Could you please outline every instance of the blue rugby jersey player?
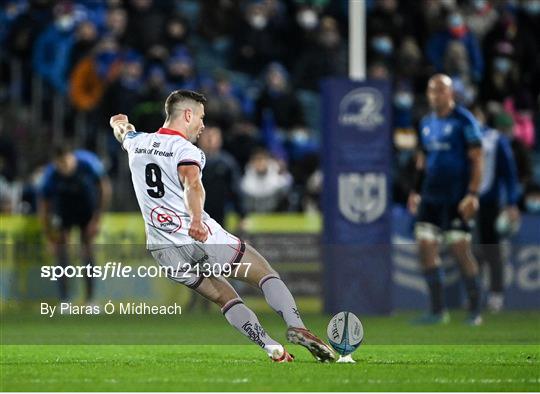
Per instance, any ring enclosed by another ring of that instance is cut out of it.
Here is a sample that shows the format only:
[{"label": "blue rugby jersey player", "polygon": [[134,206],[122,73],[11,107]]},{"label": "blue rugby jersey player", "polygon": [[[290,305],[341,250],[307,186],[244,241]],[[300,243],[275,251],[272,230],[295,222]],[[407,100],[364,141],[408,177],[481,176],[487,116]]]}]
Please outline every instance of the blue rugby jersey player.
[{"label": "blue rugby jersey player", "polygon": [[[100,218],[110,198],[110,184],[101,162],[97,156],[89,151],[81,150],[71,151],[67,146],[59,146],[54,148],[54,160],[46,167],[38,193],[40,218],[47,238],[52,244],[58,264],[64,267],[68,265],[67,245],[71,228],[75,226],[80,228],[80,235],[83,261],[85,265],[94,266],[93,241],[99,229]],[[58,280],[60,298],[63,302],[68,299],[67,281],[65,275]],[[86,276],[86,304],[93,304],[93,278]]]},{"label": "blue rugby jersey player", "polygon": [[419,250],[419,259],[428,287],[431,303],[431,311],[415,322],[422,324],[433,324],[446,323],[449,318],[444,297],[443,270],[440,265],[439,245],[443,239],[449,244],[449,249],[460,266],[469,300],[469,313],[467,324],[478,325],[482,323],[480,303],[481,295],[478,264],[472,253],[471,242],[471,226],[479,205],[478,193],[482,175],[482,153],[481,136],[478,123],[469,111],[455,103],[452,79],[448,75],[436,74],[429,79],[426,94],[432,112],[422,119],[419,130],[422,151],[418,153],[416,165],[417,175],[424,174],[424,180],[416,184],[416,191],[411,192],[408,202],[408,207],[413,214],[417,214],[417,222],[415,226],[415,235]]},{"label": "blue rugby jersey player", "polygon": [[481,147],[482,139],[480,128],[474,116],[464,107],[457,105],[448,116],[440,118],[433,112],[424,117],[420,124],[420,140],[425,156],[424,177],[420,193],[422,198],[417,221],[434,225],[442,232],[455,231],[471,232],[471,223],[463,219],[458,211],[458,205],[469,191],[469,184],[471,176],[471,167],[468,152],[470,148]]},{"label": "blue rugby jersey player", "polygon": [[49,164],[45,170],[40,189],[40,197],[51,204],[51,210],[59,228],[68,229],[74,226],[85,227],[100,207],[100,183],[105,174],[104,168],[98,157],[89,151],[77,150],[73,152],[76,159],[76,165],[71,174],[62,174],[53,163]]}]

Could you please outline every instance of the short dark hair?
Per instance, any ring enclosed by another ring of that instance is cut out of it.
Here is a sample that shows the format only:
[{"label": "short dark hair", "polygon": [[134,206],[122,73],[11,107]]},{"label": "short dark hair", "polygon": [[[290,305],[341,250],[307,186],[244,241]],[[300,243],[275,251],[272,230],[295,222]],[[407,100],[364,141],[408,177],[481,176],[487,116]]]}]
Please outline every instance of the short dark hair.
[{"label": "short dark hair", "polygon": [[204,105],[207,101],[205,96],[201,94],[194,91],[181,89],[172,92],[167,98],[165,104],[165,111],[168,120],[174,112],[175,105],[181,102],[186,101],[192,101],[200,103]]},{"label": "short dark hair", "polygon": [[51,159],[54,160],[58,159],[72,152],[73,152],[73,148],[70,142],[66,142],[62,143],[58,143],[54,145],[53,145],[50,156]]}]

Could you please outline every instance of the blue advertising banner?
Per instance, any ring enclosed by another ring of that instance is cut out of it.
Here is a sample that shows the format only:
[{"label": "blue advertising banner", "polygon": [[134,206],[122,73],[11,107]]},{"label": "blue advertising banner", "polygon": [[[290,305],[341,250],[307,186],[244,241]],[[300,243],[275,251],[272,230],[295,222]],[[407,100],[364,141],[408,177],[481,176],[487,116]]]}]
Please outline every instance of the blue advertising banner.
[{"label": "blue advertising banner", "polygon": [[[505,240],[502,244],[502,253],[504,263],[505,309],[511,310],[518,309],[540,309],[540,217],[536,215],[523,215],[520,230],[510,239]],[[393,242],[394,246],[393,257],[394,266],[393,275],[393,288],[394,308],[399,309],[427,309],[429,300],[426,284],[420,269],[418,258],[417,249],[412,230],[413,224],[413,218],[403,207],[395,206],[393,210]],[[444,280],[447,303],[450,308],[462,307],[465,302],[465,293],[462,282],[459,267],[443,246],[442,251],[442,264],[445,275]],[[485,266],[483,270],[484,276],[483,284],[484,289],[489,288],[488,283],[487,270]]]},{"label": "blue advertising banner", "polygon": [[323,208],[324,220],[323,241],[325,311],[331,313],[346,310],[363,314],[380,314],[389,313],[392,307],[391,284],[391,219],[390,210],[391,186],[390,171],[391,149],[391,124],[390,85],[384,81],[354,82],[347,79],[328,79],[323,82],[322,93],[323,129],[322,160],[324,175]]}]

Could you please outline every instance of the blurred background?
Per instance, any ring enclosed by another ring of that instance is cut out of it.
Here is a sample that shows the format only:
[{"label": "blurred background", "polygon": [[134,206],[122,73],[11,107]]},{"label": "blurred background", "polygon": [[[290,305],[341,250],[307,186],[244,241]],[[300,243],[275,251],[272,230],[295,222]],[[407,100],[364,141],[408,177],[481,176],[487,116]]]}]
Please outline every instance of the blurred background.
[{"label": "blurred background", "polygon": [[[270,261],[303,263],[280,267],[302,277],[290,288],[313,296],[321,293],[317,255],[298,256],[298,242],[307,250],[315,245],[322,226],[318,214],[321,207],[323,139],[321,123],[320,81],[327,77],[348,77],[348,0],[124,0],[92,1],[4,0],[0,7],[0,207],[2,214],[2,239],[19,245],[40,244],[39,226],[31,221],[37,210],[37,191],[54,143],[69,141],[75,148],[92,151],[100,157],[112,185],[111,213],[102,222],[101,242],[144,242],[144,233],[125,155],[111,133],[107,121],[112,114],[125,113],[140,132],[155,132],[163,123],[163,101],[173,89],[193,89],[206,94],[206,130],[198,144],[215,161],[204,170],[208,212],[265,248]],[[536,216],[540,214],[540,145],[537,132],[540,122],[540,0],[365,0],[367,79],[389,81],[392,87],[392,163],[393,183],[391,197],[395,209],[403,208],[412,185],[413,156],[418,142],[416,126],[428,109],[425,94],[427,79],[436,72],[448,73],[454,81],[458,102],[482,113],[487,124],[510,137],[518,170],[521,212]],[[21,285],[23,281],[3,280],[2,298],[39,296],[33,286]],[[299,233],[296,240],[278,238],[283,229]],[[289,255],[275,257],[287,249],[274,247],[290,242]],[[538,269],[540,257],[535,257],[532,269]],[[20,272],[15,257],[9,264]],[[538,279],[533,279],[534,292],[539,290]],[[271,234],[279,239],[256,237]]]}]

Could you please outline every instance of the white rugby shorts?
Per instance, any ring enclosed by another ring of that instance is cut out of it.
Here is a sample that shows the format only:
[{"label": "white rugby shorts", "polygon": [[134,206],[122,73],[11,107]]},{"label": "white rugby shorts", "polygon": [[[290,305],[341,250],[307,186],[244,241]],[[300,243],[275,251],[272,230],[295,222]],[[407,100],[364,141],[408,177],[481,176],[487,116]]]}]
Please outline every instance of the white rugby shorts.
[{"label": "white rugby shorts", "polygon": [[225,272],[223,268],[227,267],[228,270],[234,269],[240,262],[245,250],[245,243],[239,238],[220,228],[219,230],[209,236],[205,243],[195,241],[190,244],[169,246],[165,248],[151,251],[152,256],[162,267],[166,267],[167,277],[177,282],[185,285],[193,289],[197,288],[205,277],[212,276],[220,276]]}]

